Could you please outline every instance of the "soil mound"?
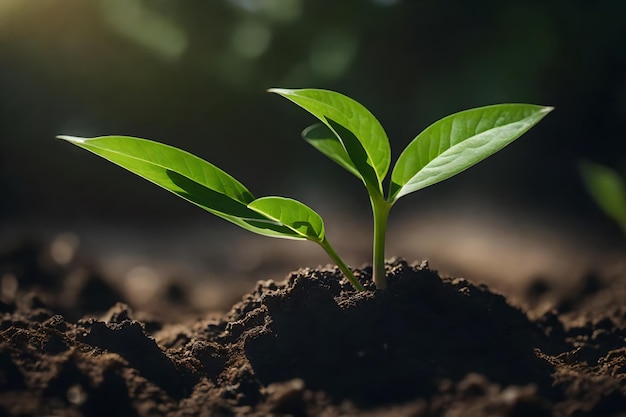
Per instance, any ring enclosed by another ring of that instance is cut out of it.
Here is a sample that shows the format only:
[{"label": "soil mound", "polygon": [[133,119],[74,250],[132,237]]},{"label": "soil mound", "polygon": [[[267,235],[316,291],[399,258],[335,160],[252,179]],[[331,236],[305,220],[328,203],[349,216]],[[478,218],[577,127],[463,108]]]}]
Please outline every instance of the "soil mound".
[{"label": "soil mound", "polygon": [[529,321],[523,313],[507,304],[503,297],[463,280],[444,280],[426,267],[412,268],[402,261],[389,266],[389,289],[378,292],[371,287],[368,270],[361,274],[368,291],[356,294],[347,282],[338,280],[337,274],[329,271],[304,271],[293,275],[285,285],[262,285],[237,307],[230,320],[255,325],[243,333],[245,353],[257,377],[264,384],[300,378],[312,389],[325,391],[335,399],[349,399],[359,404],[376,404],[397,402],[435,393],[441,383],[460,382],[468,373],[478,373],[502,385],[537,384],[543,391],[550,391],[553,366],[535,354],[535,349],[547,347],[547,341],[541,329]]}]

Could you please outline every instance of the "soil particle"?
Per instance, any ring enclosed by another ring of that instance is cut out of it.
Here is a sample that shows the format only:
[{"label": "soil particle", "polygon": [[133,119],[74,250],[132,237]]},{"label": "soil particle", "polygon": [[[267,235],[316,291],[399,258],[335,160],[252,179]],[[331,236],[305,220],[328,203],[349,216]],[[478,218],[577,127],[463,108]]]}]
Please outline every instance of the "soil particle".
[{"label": "soil particle", "polygon": [[[412,265],[396,260],[387,265],[389,288],[382,292],[371,287],[371,268],[354,271],[367,290],[357,294],[337,269],[304,269],[291,274],[285,282],[262,281],[224,316],[199,318],[192,322],[164,323],[132,309],[108,292],[107,312],[91,313],[58,300],[67,299],[67,285],[40,285],[37,273],[47,282],[62,282],[78,265],[40,271],[18,266],[23,262],[40,258],[33,248],[0,258],[3,275],[20,276],[18,290],[0,304],[0,417],[9,416],[221,416],[225,417],[254,416],[410,416],[414,417],[543,416],[578,416],[623,417],[626,409],[626,332],[624,324],[624,276],[591,280],[582,287],[586,294],[567,300],[568,307],[530,320],[525,312],[510,305],[506,298],[483,286],[461,279],[443,278],[425,264]],[[527,292],[533,296],[550,294],[552,288],[538,285]],[[162,305],[176,308],[170,297]],[[100,280],[88,270],[86,274]]]}]

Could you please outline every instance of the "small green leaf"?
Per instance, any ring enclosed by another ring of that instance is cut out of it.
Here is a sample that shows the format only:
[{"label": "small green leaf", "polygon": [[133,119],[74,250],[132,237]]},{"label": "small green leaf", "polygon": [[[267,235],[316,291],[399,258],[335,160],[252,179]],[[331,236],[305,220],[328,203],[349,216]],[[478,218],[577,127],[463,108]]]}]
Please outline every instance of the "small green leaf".
[{"label": "small green leaf", "polygon": [[245,229],[266,236],[299,239],[304,238],[290,228],[247,207],[254,200],[254,196],[238,181],[228,174],[208,162],[185,151],[160,143],[138,138],[119,136],[109,136],[93,138],[81,138],[66,136],[58,137],[92,152],[128,170],[226,220],[236,224]]},{"label": "small green leaf", "polygon": [[465,170],[500,150],[519,137],[546,116],[554,108],[527,104],[501,104],[467,110],[446,117],[429,126],[413,140],[401,154],[392,172],[392,181],[388,200],[393,202],[405,195],[447,179]]},{"label": "small green leaf", "polygon": [[286,89],[271,89],[267,91],[276,93],[290,100],[311,113],[329,128],[341,142],[351,161],[351,165],[359,172],[361,178],[366,185],[382,194],[382,183],[389,168],[391,151],[389,141],[385,132],[379,122],[366,108],[356,101],[339,93],[327,90],[309,89],[290,90]]},{"label": "small green leaf", "polygon": [[359,178],[362,178],[357,169],[352,162],[348,154],[344,148],[341,142],[336,136],[330,128],[323,124],[315,124],[305,129],[302,133],[303,138],[310,144],[322,153]]},{"label": "small green leaf", "polygon": [[282,197],[270,196],[257,199],[247,205],[248,207],[266,217],[274,220],[279,224],[283,225],[291,230],[299,236],[306,239],[320,243],[324,240],[325,232],[322,218],[313,210],[299,201]]},{"label": "small green leaf", "polygon": [[619,224],[623,231],[626,233],[626,186],[623,178],[614,170],[606,166],[590,162],[584,162],[580,164],[580,169],[583,180],[586,187],[591,196],[602,210],[610,217]]}]

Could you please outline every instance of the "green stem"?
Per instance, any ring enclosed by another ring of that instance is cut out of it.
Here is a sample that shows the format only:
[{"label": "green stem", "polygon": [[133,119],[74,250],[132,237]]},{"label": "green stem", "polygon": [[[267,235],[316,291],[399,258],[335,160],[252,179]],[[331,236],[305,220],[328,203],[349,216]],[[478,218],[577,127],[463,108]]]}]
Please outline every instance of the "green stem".
[{"label": "green stem", "polygon": [[339,256],[331,245],[325,237],[324,240],[319,243],[322,247],[327,253],[330,257],[337,265],[357,291],[364,291],[365,289],[350,270],[348,267]]},{"label": "green stem", "polygon": [[373,212],[374,230],[373,265],[373,280],[378,290],[387,288],[387,282],[385,268],[385,245],[386,231],[388,218],[392,203],[388,203],[385,199],[378,195],[374,195],[370,194],[370,198]]}]

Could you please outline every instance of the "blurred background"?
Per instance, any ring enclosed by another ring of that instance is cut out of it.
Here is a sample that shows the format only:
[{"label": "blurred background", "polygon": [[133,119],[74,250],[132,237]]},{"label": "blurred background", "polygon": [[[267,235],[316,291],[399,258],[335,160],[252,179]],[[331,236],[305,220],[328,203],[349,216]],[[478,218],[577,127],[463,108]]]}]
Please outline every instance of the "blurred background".
[{"label": "blurred background", "polygon": [[[371,222],[365,190],[356,179],[301,141],[300,131],[314,121],[310,115],[280,97],[264,92],[271,87],[332,89],[353,97],[371,110],[389,133],[394,158],[421,130],[441,117],[467,108],[505,102],[523,102],[555,106],[556,110],[517,142],[459,176],[401,200],[391,214],[387,255],[404,257],[410,262],[427,259],[435,269],[484,281],[507,291],[536,278],[564,282],[587,273],[616,251],[623,250],[620,229],[599,210],[583,188],[577,164],[589,159],[621,170],[624,166],[626,105],[626,1],[469,1],[346,0],[339,2],[292,0],[90,0],[0,0],[0,241],[5,248],[22,239],[40,239],[72,255],[78,249],[100,262],[100,267],[130,294],[157,281],[200,278],[205,288],[196,297],[208,306],[221,306],[262,278],[282,279],[290,270],[327,264],[327,257],[315,244],[276,240],[252,235],[206,213],[99,158],[54,138],[59,134],[86,136],[125,134],[165,142],[203,157],[241,180],[256,196],[279,195],[294,197],[313,207],[325,218],[330,239],[351,265],[360,266],[370,261]],[[214,289],[229,284],[229,298]]]}]

